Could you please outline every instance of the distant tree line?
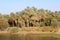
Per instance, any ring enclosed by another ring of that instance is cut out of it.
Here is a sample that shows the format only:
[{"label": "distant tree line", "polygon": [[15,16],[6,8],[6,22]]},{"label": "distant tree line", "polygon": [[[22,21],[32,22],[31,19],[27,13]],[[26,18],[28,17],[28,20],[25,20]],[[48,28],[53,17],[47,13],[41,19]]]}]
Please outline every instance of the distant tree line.
[{"label": "distant tree line", "polygon": [[[39,9],[38,9],[34,7],[28,7],[23,10],[15,13],[11,12],[8,16],[8,14],[6,15],[2,15],[0,12],[0,19],[3,19],[4,21],[4,26],[1,27],[6,27],[4,28],[9,27],[39,27],[50,26],[56,28],[54,27],[59,27],[60,25],[60,11],[54,11],[54,12],[49,10]],[[0,24],[2,24],[1,22]]]}]

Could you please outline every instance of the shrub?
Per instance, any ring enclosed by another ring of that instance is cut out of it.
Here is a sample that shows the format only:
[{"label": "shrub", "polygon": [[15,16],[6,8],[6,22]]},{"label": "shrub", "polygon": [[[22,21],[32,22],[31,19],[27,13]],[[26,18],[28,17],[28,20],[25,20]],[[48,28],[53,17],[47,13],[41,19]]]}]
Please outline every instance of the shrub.
[{"label": "shrub", "polygon": [[8,28],[7,31],[11,33],[16,33],[20,31],[20,28],[14,27],[10,27],[12,28]]},{"label": "shrub", "polygon": [[6,21],[3,26],[5,28],[9,27],[9,25]]},{"label": "shrub", "polygon": [[44,22],[41,22],[40,24],[40,28],[41,27],[45,26]]}]

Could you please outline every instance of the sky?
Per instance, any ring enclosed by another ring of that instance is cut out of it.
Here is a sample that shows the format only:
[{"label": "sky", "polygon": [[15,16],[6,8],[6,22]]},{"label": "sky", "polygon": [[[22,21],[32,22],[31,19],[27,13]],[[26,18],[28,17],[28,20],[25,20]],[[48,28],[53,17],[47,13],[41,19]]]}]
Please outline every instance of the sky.
[{"label": "sky", "polygon": [[0,0],[0,13],[4,14],[8,14],[12,12],[15,12],[20,11],[24,9],[28,6],[30,7],[35,6],[36,8],[40,8],[41,10],[41,8],[50,10],[55,11],[59,11],[60,9],[60,0]]}]

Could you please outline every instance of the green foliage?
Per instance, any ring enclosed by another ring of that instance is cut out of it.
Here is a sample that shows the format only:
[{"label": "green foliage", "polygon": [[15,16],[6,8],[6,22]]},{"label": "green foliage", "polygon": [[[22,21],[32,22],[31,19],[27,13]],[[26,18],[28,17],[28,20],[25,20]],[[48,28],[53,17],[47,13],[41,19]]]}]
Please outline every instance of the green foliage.
[{"label": "green foliage", "polygon": [[5,22],[3,27],[6,28],[10,27],[8,26],[10,25],[6,22]]},{"label": "green foliage", "polygon": [[[21,21],[23,23],[20,25],[25,24],[26,25],[24,22],[26,22],[27,19],[29,21],[31,20],[33,21],[33,23],[35,26],[46,26],[47,25],[47,26],[57,26],[57,25],[59,26],[60,25],[60,11],[55,11],[55,12],[51,11],[50,10],[38,9],[34,7],[27,7],[27,8],[25,8],[24,10],[20,11],[19,12],[16,12],[16,14],[12,12],[10,13],[10,15],[2,15],[2,14],[0,14],[0,19],[4,18],[5,20],[8,20],[9,18],[12,18],[12,19],[17,19],[18,17],[19,21]],[[39,21],[42,18],[45,20],[43,22],[36,22],[37,19]],[[8,23],[6,23],[4,24],[4,27],[8,27],[9,26]],[[32,19],[31,19],[32,18]],[[35,23],[35,24],[34,23]],[[46,23],[46,24],[45,23]],[[59,24],[59,25],[58,25]]]},{"label": "green foliage", "polygon": [[58,25],[59,27],[59,21],[58,23],[57,19],[52,19],[51,27],[52,25],[55,29]]},{"label": "green foliage", "polygon": [[45,25],[47,26],[51,26],[52,18],[47,18],[45,21]]},{"label": "green foliage", "polygon": [[44,22],[41,22],[40,24],[40,28],[41,27],[45,26]]},{"label": "green foliage", "polygon": [[15,33],[19,32],[20,29],[16,27],[15,27],[11,29],[10,32],[11,33]]}]

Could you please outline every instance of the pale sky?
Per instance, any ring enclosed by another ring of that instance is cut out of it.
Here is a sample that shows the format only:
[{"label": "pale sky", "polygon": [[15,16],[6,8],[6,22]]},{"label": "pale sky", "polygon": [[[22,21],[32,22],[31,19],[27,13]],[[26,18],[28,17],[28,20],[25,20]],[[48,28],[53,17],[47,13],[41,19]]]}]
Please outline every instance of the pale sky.
[{"label": "pale sky", "polygon": [[60,0],[0,0],[0,13],[5,14],[3,13],[9,14],[7,13],[19,11],[24,9],[28,6],[33,7],[31,6],[35,6],[37,8],[41,8],[50,10],[54,11],[58,10],[59,12],[60,8]]}]

